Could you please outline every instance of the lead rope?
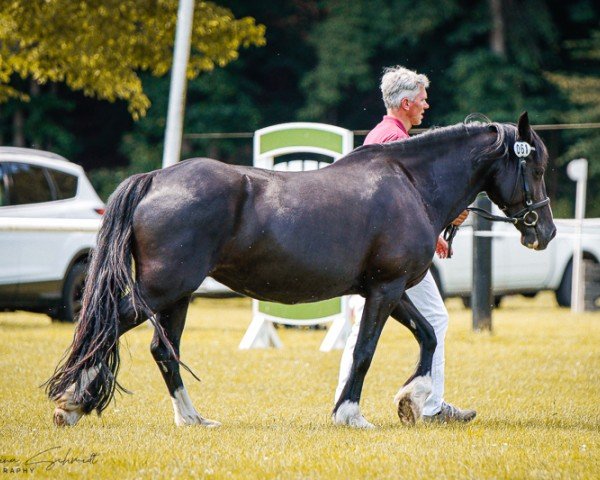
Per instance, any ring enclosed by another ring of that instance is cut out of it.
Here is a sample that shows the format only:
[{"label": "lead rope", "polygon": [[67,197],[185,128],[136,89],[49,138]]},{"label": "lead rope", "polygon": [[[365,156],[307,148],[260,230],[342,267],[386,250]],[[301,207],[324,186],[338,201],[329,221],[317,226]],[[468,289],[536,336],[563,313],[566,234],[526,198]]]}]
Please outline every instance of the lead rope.
[{"label": "lead rope", "polygon": [[[476,207],[467,207],[466,211],[467,210],[484,218],[491,221],[498,221],[508,223],[516,224],[519,220],[511,217],[506,217],[495,215],[483,209]],[[444,230],[442,235],[444,239],[448,244],[448,254],[447,258],[452,258],[452,242],[458,231],[460,227],[450,223]]]},{"label": "lead rope", "polygon": [[448,253],[447,258],[451,258],[452,256],[452,243],[455,236],[458,231],[459,227],[451,223],[445,229],[443,233],[443,237],[446,242],[447,242],[448,246]]}]

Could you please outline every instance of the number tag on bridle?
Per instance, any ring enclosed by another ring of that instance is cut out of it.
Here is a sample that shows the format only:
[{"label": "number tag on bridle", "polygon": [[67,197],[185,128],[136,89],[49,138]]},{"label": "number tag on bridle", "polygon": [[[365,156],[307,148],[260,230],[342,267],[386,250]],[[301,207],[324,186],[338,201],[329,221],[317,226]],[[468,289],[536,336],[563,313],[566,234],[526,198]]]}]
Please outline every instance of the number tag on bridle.
[{"label": "number tag on bridle", "polygon": [[519,141],[518,141],[514,143],[514,151],[517,157],[522,158],[528,157],[530,154],[532,150],[536,149],[529,144],[530,143]]}]

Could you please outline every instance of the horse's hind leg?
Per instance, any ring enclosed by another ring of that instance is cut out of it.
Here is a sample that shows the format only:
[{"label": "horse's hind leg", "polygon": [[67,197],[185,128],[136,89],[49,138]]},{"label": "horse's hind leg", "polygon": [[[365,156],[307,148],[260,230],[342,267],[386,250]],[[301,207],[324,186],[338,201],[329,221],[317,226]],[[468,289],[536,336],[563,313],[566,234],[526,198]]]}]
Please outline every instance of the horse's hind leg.
[{"label": "horse's hind leg", "polygon": [[[170,349],[164,345],[156,331],[151,344],[151,351],[165,381],[173,404],[175,424],[179,426],[197,424],[209,427],[218,427],[221,423],[202,417],[195,409],[180,376],[180,365],[172,356]],[[156,317],[157,323],[163,328],[166,338],[170,341],[175,353],[179,356],[180,339],[184,328],[190,297],[186,296],[162,311]]]},{"label": "horse's hind leg", "polygon": [[434,329],[413,304],[405,293],[400,302],[391,313],[392,317],[408,328],[417,340],[420,346],[420,356],[418,365],[415,372],[405,383],[395,396],[394,400],[400,420],[407,425],[413,425],[421,418],[425,402],[432,390],[432,381],[431,377],[432,361],[437,342]]}]

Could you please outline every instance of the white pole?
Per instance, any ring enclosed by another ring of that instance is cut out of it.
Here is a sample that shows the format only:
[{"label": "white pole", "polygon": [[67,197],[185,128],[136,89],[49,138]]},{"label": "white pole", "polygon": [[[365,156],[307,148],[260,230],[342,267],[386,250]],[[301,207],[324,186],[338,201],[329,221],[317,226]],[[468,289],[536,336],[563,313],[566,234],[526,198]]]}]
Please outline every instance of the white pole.
[{"label": "white pole", "polygon": [[189,58],[193,20],[194,0],[180,0],[179,4],[176,31],[173,62],[171,79],[163,158],[163,168],[177,163],[180,157],[186,92],[186,71]]},{"label": "white pole", "polygon": [[570,162],[567,167],[567,172],[569,177],[576,182],[575,227],[574,249],[573,256],[572,288],[571,295],[571,310],[578,313],[584,311],[584,286],[582,256],[582,228],[585,215],[586,187],[587,181],[588,163],[586,159],[577,159]]}]

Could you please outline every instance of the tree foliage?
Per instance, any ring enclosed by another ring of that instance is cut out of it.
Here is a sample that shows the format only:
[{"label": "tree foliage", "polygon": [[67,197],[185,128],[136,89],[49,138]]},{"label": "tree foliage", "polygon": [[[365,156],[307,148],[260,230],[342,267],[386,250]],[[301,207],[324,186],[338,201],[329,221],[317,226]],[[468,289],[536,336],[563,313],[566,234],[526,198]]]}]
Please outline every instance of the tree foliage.
[{"label": "tree foliage", "polygon": [[[139,72],[145,70],[158,77],[168,72],[172,62],[172,51],[177,15],[177,0],[112,0],[90,1],[52,0],[0,0],[0,101],[10,98],[29,99],[29,92],[20,88],[18,83],[11,82],[16,75],[23,79],[32,78],[39,84],[50,82],[65,82],[72,90],[81,90],[87,95],[111,101],[119,99],[127,102],[130,113],[136,118],[144,115],[151,104],[143,90]],[[253,18],[235,19],[229,10],[208,2],[197,2],[194,14],[192,49],[187,74],[189,78],[195,78],[200,72],[212,70],[216,66],[222,67],[238,57],[238,48],[264,44],[264,26],[256,24]]]},{"label": "tree foliage", "polygon": [[[479,111],[498,121],[514,121],[518,110],[527,106],[541,122],[552,118],[551,102],[546,100],[553,87],[541,74],[545,66],[555,58],[558,34],[545,2],[540,0],[502,1],[502,19],[505,54],[500,56],[489,47],[493,19],[488,2],[473,2],[454,0],[412,2],[408,0],[396,0],[346,3],[336,0],[321,1],[324,19],[312,30],[309,39],[315,46],[317,66],[302,79],[307,96],[307,106],[300,112],[308,118],[339,116],[335,110],[352,102],[353,98],[364,96],[364,92],[377,90],[382,66],[403,64],[427,74],[432,81],[432,109],[428,116],[436,123],[460,122],[468,113]],[[444,101],[436,103],[436,93]]]},{"label": "tree foliage", "polygon": [[[572,57],[580,61],[578,70],[567,72],[547,72],[546,77],[561,89],[572,105],[564,113],[563,121],[575,123],[600,123],[600,30],[594,30],[589,38],[566,41],[566,46]],[[600,185],[600,135],[597,128],[572,132],[567,132],[565,136],[568,146],[565,151],[558,159],[559,163],[563,165],[574,159],[583,157],[588,160],[588,173],[589,183],[593,185]],[[600,190],[596,188],[588,188],[588,211],[595,215],[600,215]]]},{"label": "tree foliage", "polygon": [[[588,39],[570,41],[566,43],[572,57],[584,61],[583,68],[576,72],[548,72],[546,77],[560,88],[569,99],[573,107],[565,116],[565,120],[578,123],[583,122],[600,122],[600,77],[598,73],[600,69],[600,30],[595,30]],[[594,158],[600,158],[600,135],[594,132],[587,135],[575,142],[567,151],[565,157],[572,158],[580,156],[590,156]],[[593,173],[600,175],[600,162],[596,162]]]},{"label": "tree foliage", "polygon": [[[255,104],[255,86],[236,70],[236,66],[225,69],[217,69],[202,75],[188,84],[187,93],[187,113],[185,117],[184,130],[190,132],[212,132],[253,131],[260,127],[261,116],[259,106]],[[101,168],[94,171],[91,177],[92,183],[102,198],[107,198],[123,178],[132,174],[161,168],[169,85],[169,78],[142,75],[144,90],[152,104],[147,115],[136,122],[132,129],[123,135],[120,146],[120,153],[130,160],[128,165],[120,168]],[[232,162],[244,163],[245,159],[239,159],[239,141],[225,142],[210,140],[196,140],[184,139],[182,147],[182,157],[203,156],[224,159],[230,158]],[[245,154],[249,159],[251,152],[246,150]]]}]

